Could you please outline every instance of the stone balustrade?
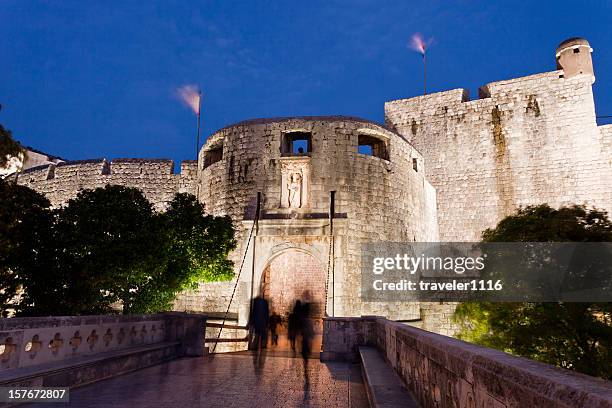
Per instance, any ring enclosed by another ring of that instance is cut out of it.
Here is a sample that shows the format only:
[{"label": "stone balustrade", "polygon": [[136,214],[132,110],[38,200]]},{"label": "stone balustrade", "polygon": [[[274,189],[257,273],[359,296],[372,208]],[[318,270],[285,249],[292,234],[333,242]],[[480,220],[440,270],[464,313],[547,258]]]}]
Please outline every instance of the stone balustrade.
[{"label": "stone balustrade", "polygon": [[[118,315],[20,318],[0,319],[0,386],[15,383],[37,385],[53,384],[67,386],[89,382],[174,358],[185,356],[200,356],[204,354],[204,338],[206,319],[203,315],[180,313],[163,313],[147,315]],[[80,367],[88,367],[85,375],[79,372]],[[62,372],[66,375],[56,375]]]},{"label": "stone balustrade", "polygon": [[471,344],[452,338],[425,331],[379,317],[363,317],[359,318],[325,318],[324,325],[322,360],[358,360],[358,346],[375,346],[422,407],[459,407],[463,408],[488,407],[584,407],[595,408],[612,407],[612,382],[562,369],[527,359],[513,356],[503,352]]}]

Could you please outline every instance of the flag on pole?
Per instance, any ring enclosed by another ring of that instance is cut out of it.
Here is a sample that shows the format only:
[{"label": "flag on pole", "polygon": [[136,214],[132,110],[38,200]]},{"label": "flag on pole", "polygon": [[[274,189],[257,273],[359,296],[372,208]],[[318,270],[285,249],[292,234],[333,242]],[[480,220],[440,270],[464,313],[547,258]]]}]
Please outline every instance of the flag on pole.
[{"label": "flag on pole", "polygon": [[423,68],[424,66],[423,74],[423,78],[424,94],[427,94],[427,70],[426,53],[429,46],[433,41],[433,37],[427,40],[424,40],[420,33],[416,33],[412,35],[410,43],[408,44],[410,48],[419,53],[423,58]]},{"label": "flag on pole", "polygon": [[184,104],[188,107],[195,113],[197,118],[196,143],[196,161],[199,160],[200,138],[200,130],[201,92],[197,86],[193,85],[185,85],[177,89],[177,94]]},{"label": "flag on pole", "polygon": [[177,94],[184,104],[188,107],[197,115],[200,113],[200,103],[201,93],[195,85],[185,85],[177,89]]},{"label": "flag on pole", "polygon": [[425,54],[428,47],[431,43],[433,39],[425,40],[424,40],[420,33],[416,33],[411,37],[411,41],[409,45],[413,50],[423,55]]}]

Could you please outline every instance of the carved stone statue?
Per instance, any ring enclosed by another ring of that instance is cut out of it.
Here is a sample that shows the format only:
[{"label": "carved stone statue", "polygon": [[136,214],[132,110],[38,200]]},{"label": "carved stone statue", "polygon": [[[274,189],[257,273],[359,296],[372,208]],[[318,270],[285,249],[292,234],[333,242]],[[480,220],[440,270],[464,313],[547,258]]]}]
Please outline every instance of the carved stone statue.
[{"label": "carved stone statue", "polygon": [[309,199],[309,193],[310,157],[288,157],[281,159],[281,191],[280,208],[297,209],[303,209],[308,207]]},{"label": "carved stone statue", "polygon": [[287,186],[288,192],[288,208],[301,208],[302,204],[301,200],[302,184],[302,174],[298,172],[294,172],[289,175],[289,181]]}]

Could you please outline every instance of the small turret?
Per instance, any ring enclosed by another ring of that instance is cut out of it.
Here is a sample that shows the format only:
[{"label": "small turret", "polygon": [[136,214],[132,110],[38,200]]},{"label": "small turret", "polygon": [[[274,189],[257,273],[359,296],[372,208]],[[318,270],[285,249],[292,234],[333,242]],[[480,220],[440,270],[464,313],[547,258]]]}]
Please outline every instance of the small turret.
[{"label": "small turret", "polygon": [[590,46],[589,42],[585,39],[576,37],[565,40],[556,48],[556,57],[557,69],[562,69],[564,72],[564,78],[570,78],[579,75],[588,75],[592,76],[592,83],[595,79],[591,55],[593,50]]}]

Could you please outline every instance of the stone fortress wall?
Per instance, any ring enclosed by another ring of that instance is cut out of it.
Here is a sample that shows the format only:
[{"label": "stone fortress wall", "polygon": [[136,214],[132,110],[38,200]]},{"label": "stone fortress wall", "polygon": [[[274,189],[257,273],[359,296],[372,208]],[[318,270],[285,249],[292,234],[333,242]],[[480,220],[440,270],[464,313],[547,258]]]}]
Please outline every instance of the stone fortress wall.
[{"label": "stone fortress wall", "polygon": [[[232,125],[213,133],[199,153],[198,162],[183,162],[180,174],[172,174],[172,161],[128,159],[69,162],[27,170],[19,175],[18,182],[44,193],[56,207],[76,195],[80,189],[116,184],[140,188],[159,210],[176,192],[195,193],[210,214],[231,216],[237,229],[238,249],[231,254],[237,272],[244,261],[230,313],[245,324],[250,297],[274,286],[266,286],[283,272],[271,270],[296,251],[313,257],[308,267],[319,277],[333,265],[335,283],[329,285],[328,311],[337,316],[376,314],[403,320],[419,319],[422,328],[444,334],[454,333],[450,320],[454,305],[361,303],[360,295],[361,243],[379,241],[478,241],[482,231],[523,205],[547,203],[554,207],[579,203],[612,211],[612,125],[597,127],[592,89],[594,78],[590,44],[584,39],[570,39],[558,46],[556,71],[491,83],[481,88],[479,98],[471,101],[466,90],[459,89],[385,103],[385,126],[361,119],[345,117],[312,117],[251,120]],[[225,313],[236,281],[201,284],[198,290],[186,292],[176,300],[175,310]],[[310,135],[310,145],[303,154],[291,154],[285,150],[288,135]],[[381,142],[377,154],[365,155],[357,150],[362,139]],[[262,192],[261,216],[247,250],[247,242],[253,226],[258,192]],[[328,217],[331,191],[335,191],[335,212],[333,238]],[[318,277],[312,288],[319,292],[323,284]]]},{"label": "stone fortress wall", "polygon": [[558,70],[489,84],[480,89],[480,99],[470,100],[466,90],[459,89],[385,103],[386,123],[409,140],[424,156],[426,163],[426,177],[437,190],[440,237],[443,241],[478,241],[484,229],[495,226],[500,219],[514,212],[517,207],[545,203],[555,207],[574,204],[582,204],[612,211],[612,125],[597,127],[592,89],[594,78],[590,45],[584,39],[571,39],[561,44],[557,50]]},{"label": "stone fortress wall", "polygon": [[[206,163],[211,152],[222,150],[216,161],[199,172],[199,198],[209,213],[230,215],[237,223],[239,247],[234,254],[237,268],[244,255],[256,208],[257,192],[262,192],[261,217],[245,259],[236,308],[248,308],[251,288],[256,296],[260,291],[265,269],[275,257],[294,249],[313,255],[327,275],[330,246],[329,230],[330,192],[335,190],[334,249],[334,314],[339,315],[382,314],[402,319],[419,318],[419,305],[365,304],[360,301],[361,265],[361,243],[380,241],[437,241],[437,223],[435,209],[435,192],[424,176],[423,156],[402,137],[377,124],[357,118],[337,117],[306,117],[257,120],[242,122],[218,131],[210,137],[201,151],[198,163]],[[286,200],[287,169],[293,165],[303,169],[305,198],[299,207],[288,208]],[[283,154],[283,139],[297,132],[311,136],[311,151],[301,155]],[[358,152],[359,139],[364,136],[385,142],[387,157],[383,158]],[[330,282],[328,314],[332,307]],[[215,307],[226,307],[226,302]]]},{"label": "stone fortress wall", "polygon": [[85,189],[92,189],[110,184],[139,188],[157,210],[163,210],[165,206],[177,192],[187,192],[195,194],[195,185],[197,165],[195,161],[182,161],[180,174],[174,174],[174,164],[172,160],[160,159],[115,159],[109,162],[104,159],[94,159],[92,160],[70,161],[34,167],[18,174],[17,180],[19,184],[24,185],[44,194],[51,202],[52,206],[57,207],[65,203],[76,196],[79,191]]}]

